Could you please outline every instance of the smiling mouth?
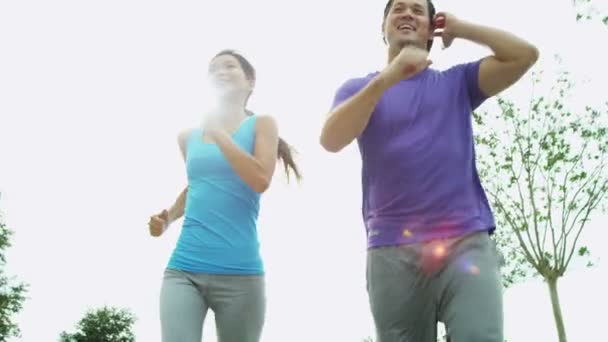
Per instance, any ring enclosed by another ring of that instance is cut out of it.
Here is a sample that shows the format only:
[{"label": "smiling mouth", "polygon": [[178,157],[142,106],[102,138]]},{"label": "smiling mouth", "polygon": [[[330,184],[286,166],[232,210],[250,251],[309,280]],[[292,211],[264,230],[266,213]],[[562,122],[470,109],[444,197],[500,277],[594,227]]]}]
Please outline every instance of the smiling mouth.
[{"label": "smiling mouth", "polygon": [[416,30],[417,29],[413,26],[409,24],[402,24],[397,27],[397,28],[399,31],[406,32],[415,32]]}]

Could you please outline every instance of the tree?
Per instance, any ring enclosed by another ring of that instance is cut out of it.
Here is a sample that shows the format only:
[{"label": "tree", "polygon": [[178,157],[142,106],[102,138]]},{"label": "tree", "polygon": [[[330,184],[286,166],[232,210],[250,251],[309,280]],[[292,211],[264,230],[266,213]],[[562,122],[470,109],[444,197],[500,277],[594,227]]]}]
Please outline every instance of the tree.
[{"label": "tree", "polygon": [[104,306],[98,309],[88,311],[82,319],[77,323],[77,331],[71,334],[64,331],[60,336],[60,342],[134,342],[135,338],[132,327],[136,320],[135,316],[128,310]]},{"label": "tree", "polygon": [[[510,228],[497,231],[499,244],[508,249],[507,256],[508,264],[506,284],[531,272],[541,277],[547,283],[555,322],[560,342],[567,340],[565,327],[559,300],[557,284],[577,256],[585,258],[589,265],[589,249],[580,243],[579,239],[591,216],[598,209],[605,209],[605,196],[608,189],[608,173],[606,169],[608,141],[606,118],[608,113],[608,101],[603,112],[590,107],[578,110],[568,103],[573,84],[568,72],[562,72],[547,96],[533,97],[528,109],[524,110],[504,98],[498,98],[499,113],[495,115],[474,113],[479,172],[494,210],[498,227]],[[535,76],[534,86],[540,82]]]},{"label": "tree", "polygon": [[27,285],[23,283],[19,283],[13,284],[14,280],[5,275],[4,268],[6,261],[5,250],[11,246],[10,239],[13,233],[9,230],[5,224],[1,212],[0,214],[0,342],[4,342],[13,337],[20,337],[20,330],[13,317],[21,310],[26,299],[25,295],[27,291]]},{"label": "tree", "polygon": [[576,11],[576,21],[587,20],[592,20],[599,17],[603,24],[608,27],[608,14],[604,13],[603,15],[601,12],[594,4],[591,0],[571,0],[574,7]]}]

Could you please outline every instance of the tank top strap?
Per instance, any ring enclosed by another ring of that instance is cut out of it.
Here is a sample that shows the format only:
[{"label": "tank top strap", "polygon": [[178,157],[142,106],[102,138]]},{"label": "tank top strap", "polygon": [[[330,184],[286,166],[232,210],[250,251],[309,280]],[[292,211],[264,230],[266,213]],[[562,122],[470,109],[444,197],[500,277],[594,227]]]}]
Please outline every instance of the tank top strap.
[{"label": "tank top strap", "polygon": [[253,134],[255,134],[255,124],[257,119],[257,115],[251,115],[247,117],[243,120],[243,121],[240,128],[237,131],[235,135],[242,135],[249,136]]}]

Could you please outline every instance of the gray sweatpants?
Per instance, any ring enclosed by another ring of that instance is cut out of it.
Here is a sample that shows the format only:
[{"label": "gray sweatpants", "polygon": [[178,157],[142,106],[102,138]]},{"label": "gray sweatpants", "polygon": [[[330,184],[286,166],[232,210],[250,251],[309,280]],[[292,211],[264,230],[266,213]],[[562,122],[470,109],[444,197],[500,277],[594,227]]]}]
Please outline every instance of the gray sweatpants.
[{"label": "gray sweatpants", "polygon": [[166,269],[164,275],[160,298],[160,311],[162,338],[162,342],[201,342],[203,324],[208,308],[214,311],[217,332],[218,342],[258,342],[263,328],[265,316],[265,281],[263,275],[218,275],[190,273],[171,269]]},{"label": "gray sweatpants", "polygon": [[459,238],[434,241],[427,243],[370,249],[367,255],[367,285],[371,309],[377,332],[377,342],[436,342],[437,332],[437,321],[444,322],[452,342],[503,342],[503,316],[502,289],[500,271],[501,257],[494,243],[485,231]]}]

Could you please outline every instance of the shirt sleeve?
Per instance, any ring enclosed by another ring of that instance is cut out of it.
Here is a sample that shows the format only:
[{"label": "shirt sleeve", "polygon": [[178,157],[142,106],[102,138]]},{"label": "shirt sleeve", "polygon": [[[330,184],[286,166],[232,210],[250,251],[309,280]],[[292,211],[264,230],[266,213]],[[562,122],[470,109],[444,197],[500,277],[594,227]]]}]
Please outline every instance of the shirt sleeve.
[{"label": "shirt sleeve", "polygon": [[349,79],[340,86],[335,93],[331,109],[332,110],[334,109],[342,103],[347,100],[358,92],[362,87],[362,82],[358,79]]},{"label": "shirt sleeve", "polygon": [[472,110],[476,109],[488,99],[488,97],[481,90],[479,86],[479,70],[482,59],[476,61],[468,63],[462,64],[459,67],[462,71],[463,76],[470,102]]}]

